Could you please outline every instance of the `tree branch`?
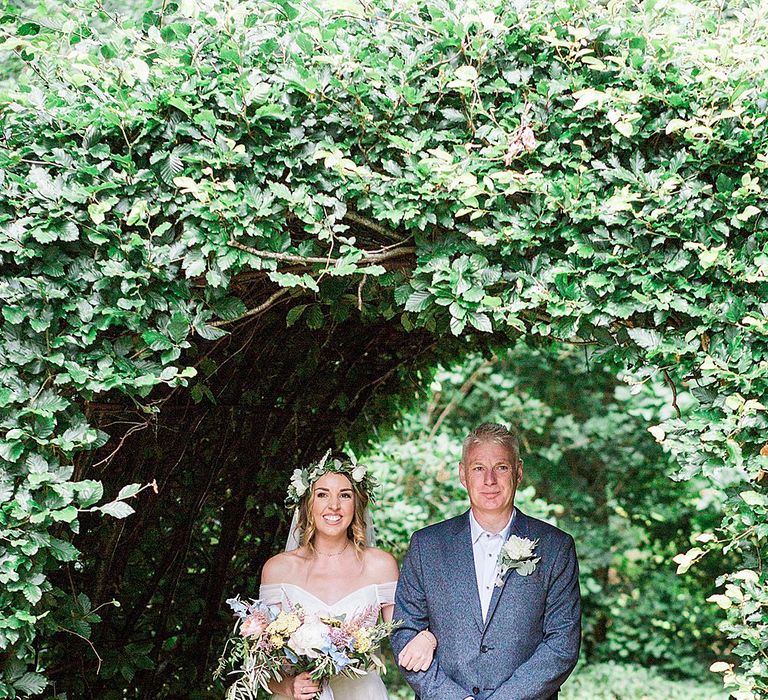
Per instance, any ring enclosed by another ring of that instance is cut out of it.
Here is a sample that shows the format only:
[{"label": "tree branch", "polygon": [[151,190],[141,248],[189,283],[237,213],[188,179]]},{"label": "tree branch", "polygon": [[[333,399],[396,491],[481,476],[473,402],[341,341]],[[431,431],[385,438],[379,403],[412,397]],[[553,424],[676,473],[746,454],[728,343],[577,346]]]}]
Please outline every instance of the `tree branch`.
[{"label": "tree branch", "polygon": [[88,644],[96,657],[98,661],[97,662],[96,674],[98,677],[103,660],[93,643],[86,637],[73,630],[58,625],[56,630],[63,632],[68,633],[80,638]]},{"label": "tree branch", "polygon": [[246,313],[234,319],[217,321],[209,323],[208,325],[216,327],[221,327],[229,324],[238,322],[246,318],[258,315],[262,313],[272,306],[278,299],[288,293],[291,289],[287,288],[281,288],[274,293],[264,302],[258,306],[248,310]]},{"label": "tree branch", "polygon": [[434,438],[443,422],[472,390],[475,384],[488,367],[492,366],[499,358],[494,354],[492,357],[484,361],[471,375],[460,388],[457,394],[453,396],[449,402],[440,414],[429,434],[428,439]]},{"label": "tree branch", "polygon": [[352,223],[367,229],[382,236],[398,240],[399,238],[396,232],[368,218],[357,213],[348,211],[343,218]]},{"label": "tree branch", "polygon": [[[328,265],[333,263],[340,262],[343,258],[308,257],[287,253],[281,253],[254,248],[230,239],[227,243],[232,247],[262,258],[301,264],[321,264]],[[361,262],[368,263],[377,263],[389,259],[416,253],[416,247],[398,247],[388,251],[372,253],[365,253]]]},{"label": "tree branch", "polygon": [[681,418],[681,411],[678,405],[677,400],[677,390],[674,382],[666,369],[662,370],[666,383],[671,387],[673,397],[672,400],[672,405],[676,412],[677,418]]}]

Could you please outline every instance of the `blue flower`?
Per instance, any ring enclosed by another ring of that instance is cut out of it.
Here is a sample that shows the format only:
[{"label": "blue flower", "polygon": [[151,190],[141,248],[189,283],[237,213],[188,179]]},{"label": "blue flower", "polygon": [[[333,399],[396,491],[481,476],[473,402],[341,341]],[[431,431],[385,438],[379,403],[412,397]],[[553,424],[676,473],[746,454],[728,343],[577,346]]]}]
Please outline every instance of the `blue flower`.
[{"label": "blue flower", "polygon": [[226,602],[232,609],[235,614],[242,619],[244,619],[248,613],[248,609],[246,605],[240,600],[238,595],[237,597],[225,600]]},{"label": "blue flower", "polygon": [[350,662],[350,658],[345,654],[334,646],[329,640],[321,651],[332,659],[336,667],[337,672],[342,671]]}]

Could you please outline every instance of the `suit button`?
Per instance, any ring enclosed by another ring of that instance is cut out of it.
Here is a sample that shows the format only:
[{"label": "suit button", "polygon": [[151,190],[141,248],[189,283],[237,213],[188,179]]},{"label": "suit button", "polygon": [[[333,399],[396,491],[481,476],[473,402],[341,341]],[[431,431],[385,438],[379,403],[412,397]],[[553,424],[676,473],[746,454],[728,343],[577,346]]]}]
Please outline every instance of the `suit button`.
[{"label": "suit button", "polygon": [[489,649],[488,648],[486,645],[482,645],[480,648],[480,652],[483,653],[487,653]]},{"label": "suit button", "polygon": [[473,694],[477,694],[480,692],[480,688],[476,686],[472,688],[472,690]]}]

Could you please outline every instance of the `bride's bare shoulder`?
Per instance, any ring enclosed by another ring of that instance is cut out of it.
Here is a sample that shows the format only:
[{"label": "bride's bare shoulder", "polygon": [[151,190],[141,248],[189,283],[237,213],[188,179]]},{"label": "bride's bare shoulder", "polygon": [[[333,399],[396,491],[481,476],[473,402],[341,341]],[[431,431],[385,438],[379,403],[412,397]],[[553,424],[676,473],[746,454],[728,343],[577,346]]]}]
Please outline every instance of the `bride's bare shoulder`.
[{"label": "bride's bare shoulder", "polygon": [[297,568],[301,566],[303,559],[297,551],[283,552],[270,558],[264,565],[261,576],[261,584],[280,583],[290,581]]},{"label": "bride's bare shoulder", "polygon": [[378,583],[382,583],[397,580],[399,572],[397,563],[394,557],[389,553],[374,547],[365,548],[365,566],[368,571],[370,576]]}]

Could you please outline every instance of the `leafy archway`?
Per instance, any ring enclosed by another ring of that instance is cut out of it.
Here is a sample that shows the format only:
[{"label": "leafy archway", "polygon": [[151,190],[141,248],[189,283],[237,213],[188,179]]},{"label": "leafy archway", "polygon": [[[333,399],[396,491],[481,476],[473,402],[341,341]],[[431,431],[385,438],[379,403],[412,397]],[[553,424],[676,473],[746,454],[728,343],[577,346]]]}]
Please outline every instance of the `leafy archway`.
[{"label": "leafy archway", "polygon": [[[744,566],[722,581],[723,631],[740,640],[738,673],[719,665],[742,699],[765,695],[766,612],[764,456],[766,365],[766,218],[765,25],[759,8],[737,7],[723,14],[688,5],[684,14],[641,11],[617,2],[603,9],[584,2],[483,3],[471,8],[450,2],[380,3],[330,12],[305,4],[187,0],[161,4],[134,21],[90,1],[42,23],[16,12],[6,16],[7,49],[27,66],[4,100],[0,182],[2,328],[0,342],[2,540],[0,544],[0,646],[5,649],[4,697],[43,688],[51,634],[66,628],[84,637],[97,617],[87,596],[64,586],[60,566],[78,557],[70,533],[97,527],[98,515],[126,516],[139,486],[127,486],[105,505],[93,448],[119,449],[125,431],[102,416],[128,405],[142,415],[130,428],[172,422],[181,436],[192,415],[209,414],[209,441],[197,443],[203,459],[218,440],[264,458],[199,473],[233,487],[222,493],[230,544],[243,523],[245,491],[286,478],[296,460],[339,438],[368,406],[367,426],[388,415],[386,395],[406,394],[410,371],[439,354],[460,354],[472,345],[524,336],[593,344],[638,375],[660,371],[672,387],[685,382],[699,402],[689,416],[653,427],[654,435],[676,450],[681,476],[730,474],[732,496],[722,527],[679,558],[682,571],[708,550],[738,550]],[[239,430],[227,433],[224,406],[212,409],[209,375],[229,376],[218,399],[229,394]],[[190,518],[202,504],[180,479],[177,506]],[[249,405],[263,420],[283,421],[241,429]]]}]

